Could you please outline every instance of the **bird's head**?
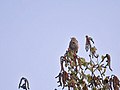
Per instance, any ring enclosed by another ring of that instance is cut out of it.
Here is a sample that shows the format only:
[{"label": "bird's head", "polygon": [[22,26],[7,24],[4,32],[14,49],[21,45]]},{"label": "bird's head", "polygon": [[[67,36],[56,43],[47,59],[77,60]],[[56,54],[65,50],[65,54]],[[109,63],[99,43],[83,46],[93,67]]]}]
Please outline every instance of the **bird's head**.
[{"label": "bird's head", "polygon": [[71,40],[76,40],[76,38],[75,37],[71,37]]}]

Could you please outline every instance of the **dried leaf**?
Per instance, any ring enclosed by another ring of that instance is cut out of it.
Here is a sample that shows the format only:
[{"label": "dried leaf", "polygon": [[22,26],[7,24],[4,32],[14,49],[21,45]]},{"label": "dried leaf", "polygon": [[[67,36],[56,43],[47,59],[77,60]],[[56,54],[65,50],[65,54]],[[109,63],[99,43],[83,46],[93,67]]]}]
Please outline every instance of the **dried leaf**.
[{"label": "dried leaf", "polygon": [[89,73],[87,76],[87,81],[90,83],[91,82],[92,78]]},{"label": "dried leaf", "polygon": [[95,54],[97,49],[96,49],[95,45],[94,47],[91,47],[91,53],[94,55]]},{"label": "dried leaf", "polygon": [[102,67],[100,66],[98,66],[98,70],[101,71],[102,69]]},{"label": "dried leaf", "polygon": [[108,67],[109,65],[109,69],[112,71],[110,64],[111,64],[111,59],[109,54],[106,54],[107,62],[106,60]]},{"label": "dried leaf", "polygon": [[86,66],[86,63],[85,58],[80,58],[81,62],[81,65]]},{"label": "dried leaf", "polygon": [[106,68],[103,69],[105,70],[101,73],[104,75],[106,71]]},{"label": "dried leaf", "polygon": [[105,61],[104,60],[104,56],[102,55],[101,57],[102,61],[101,62]]},{"label": "dried leaf", "polygon": [[114,75],[113,80],[113,86],[114,90],[119,90],[120,81],[117,76]]},{"label": "dried leaf", "polygon": [[97,90],[96,87],[93,87],[92,90]]},{"label": "dried leaf", "polygon": [[68,74],[65,70],[62,74],[62,78],[63,88],[64,89],[66,82],[69,78],[68,79]]},{"label": "dried leaf", "polygon": [[85,49],[87,53],[88,51],[91,47],[91,42],[89,41],[92,41],[94,43],[93,39],[90,37],[86,35],[86,40]]}]

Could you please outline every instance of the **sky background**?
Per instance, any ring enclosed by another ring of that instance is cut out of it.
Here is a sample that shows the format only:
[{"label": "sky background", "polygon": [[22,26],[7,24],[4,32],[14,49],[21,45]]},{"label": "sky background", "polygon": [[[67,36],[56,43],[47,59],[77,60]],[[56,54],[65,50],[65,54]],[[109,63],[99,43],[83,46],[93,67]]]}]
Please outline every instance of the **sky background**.
[{"label": "sky background", "polygon": [[[78,55],[83,57],[88,58],[88,54],[86,53],[84,48],[85,42],[85,35],[88,35],[94,38],[95,44],[98,50],[97,51],[100,55],[104,55],[107,53],[111,54],[112,61],[111,65],[113,70],[113,73],[108,70],[107,75],[116,74],[120,79],[120,20],[120,0],[0,0],[0,90],[18,90],[18,85],[19,81],[22,76],[26,77],[29,81],[31,90],[54,90],[54,88],[57,88],[57,81],[54,77],[59,74],[60,66],[59,61],[59,57],[64,54],[68,46],[69,40],[70,42],[70,37],[74,36],[78,39],[80,47]],[[58,90],[62,90],[59,87]]]}]

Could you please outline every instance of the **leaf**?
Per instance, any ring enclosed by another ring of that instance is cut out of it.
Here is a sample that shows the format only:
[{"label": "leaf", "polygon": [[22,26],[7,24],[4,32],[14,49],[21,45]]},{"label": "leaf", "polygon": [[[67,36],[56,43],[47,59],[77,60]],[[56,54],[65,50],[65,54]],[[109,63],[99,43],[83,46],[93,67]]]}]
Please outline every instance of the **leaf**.
[{"label": "leaf", "polygon": [[92,90],[97,90],[96,87],[93,87]]},{"label": "leaf", "polygon": [[84,63],[85,62],[85,58],[79,58],[81,59],[81,63]]},{"label": "leaf", "polygon": [[101,59],[104,60],[104,56],[102,54]]},{"label": "leaf", "polygon": [[73,90],[79,90],[77,87]]},{"label": "leaf", "polygon": [[94,47],[91,47],[91,50],[92,54],[95,54],[97,49],[96,49],[95,45]]},{"label": "leaf", "polygon": [[68,74],[65,70],[62,75],[62,81],[64,86],[66,84],[66,80],[68,80]]},{"label": "leaf", "polygon": [[72,71],[71,69],[71,74],[74,75],[75,75],[75,71]]},{"label": "leaf", "polygon": [[113,86],[114,90],[119,90],[119,87],[117,86],[120,86],[120,82],[119,84],[120,81],[117,76],[114,75],[113,80]]},{"label": "leaf", "polygon": [[92,72],[93,72],[93,67],[89,67],[91,68],[87,68]]},{"label": "leaf", "polygon": [[80,58],[81,62],[82,65],[85,66],[86,66],[86,63],[85,58]]},{"label": "leaf", "polygon": [[107,55],[103,58],[107,58],[107,62],[106,60],[107,64],[106,66],[109,66],[109,68],[112,72],[112,69],[110,65],[111,65],[111,59],[109,54],[105,54]]},{"label": "leaf", "polygon": [[79,83],[82,84],[83,80],[84,79],[79,79]]},{"label": "leaf", "polygon": [[87,86],[86,85],[85,81],[83,81],[82,88],[83,86],[82,90],[88,90]]},{"label": "leaf", "polygon": [[71,69],[71,67],[68,67],[68,73]]},{"label": "leaf", "polygon": [[106,71],[106,68],[103,69],[105,70],[101,73],[104,75]]},{"label": "leaf", "polygon": [[70,65],[73,69],[75,65],[75,63],[76,62],[72,61],[71,60]]},{"label": "leaf", "polygon": [[67,65],[69,64],[65,63],[65,67],[69,66]]},{"label": "leaf", "polygon": [[105,73],[101,74],[104,76],[105,76]]},{"label": "leaf", "polygon": [[91,82],[92,78],[89,73],[87,76],[87,81],[90,83]]},{"label": "leaf", "polygon": [[75,84],[78,83],[72,78],[71,78],[68,83],[69,85],[75,88]]},{"label": "leaf", "polygon": [[104,85],[108,83],[109,81],[109,77],[107,75],[103,81],[103,83]]},{"label": "leaf", "polygon": [[82,81],[82,87],[86,86],[85,85],[85,81]]},{"label": "leaf", "polygon": [[98,70],[101,71],[102,69],[101,65],[100,67],[99,65]]},{"label": "leaf", "polygon": [[69,52],[67,54],[69,58],[74,59],[74,55],[73,57],[74,53],[74,51],[73,53],[70,49]]},{"label": "leaf", "polygon": [[81,69],[81,60],[82,59],[78,58],[78,64],[80,67]]}]

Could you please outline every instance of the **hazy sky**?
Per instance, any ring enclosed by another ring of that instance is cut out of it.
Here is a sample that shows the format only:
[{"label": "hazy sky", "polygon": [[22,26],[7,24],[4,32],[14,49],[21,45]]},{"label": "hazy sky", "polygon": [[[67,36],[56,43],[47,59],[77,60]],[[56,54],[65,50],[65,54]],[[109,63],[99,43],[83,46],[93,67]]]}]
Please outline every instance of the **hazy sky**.
[{"label": "hazy sky", "polygon": [[86,53],[84,48],[85,40],[85,35],[89,35],[94,38],[95,44],[98,50],[97,52],[101,54],[100,55],[108,53],[111,55],[113,72],[108,71],[107,73],[108,75],[115,74],[120,78],[120,40],[120,0],[0,0],[0,90],[17,90],[19,81],[22,76],[26,77],[29,81],[31,90],[52,90],[57,87],[56,79],[54,77],[59,73],[60,67],[59,61],[59,57],[64,54],[66,49],[68,48],[68,44],[70,40],[70,37],[74,36],[78,39],[80,46],[79,52],[78,56],[87,57],[88,54]]}]

